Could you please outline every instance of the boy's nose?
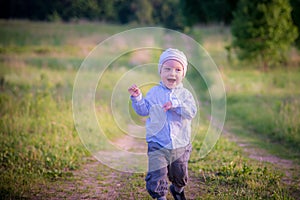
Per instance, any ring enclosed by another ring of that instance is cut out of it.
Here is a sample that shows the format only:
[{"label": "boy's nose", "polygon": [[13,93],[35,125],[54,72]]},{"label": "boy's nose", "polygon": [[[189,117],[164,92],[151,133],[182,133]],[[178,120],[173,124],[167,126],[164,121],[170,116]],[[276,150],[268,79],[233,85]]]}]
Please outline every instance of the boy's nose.
[{"label": "boy's nose", "polygon": [[171,75],[175,75],[176,73],[175,69],[172,69],[170,73]]}]

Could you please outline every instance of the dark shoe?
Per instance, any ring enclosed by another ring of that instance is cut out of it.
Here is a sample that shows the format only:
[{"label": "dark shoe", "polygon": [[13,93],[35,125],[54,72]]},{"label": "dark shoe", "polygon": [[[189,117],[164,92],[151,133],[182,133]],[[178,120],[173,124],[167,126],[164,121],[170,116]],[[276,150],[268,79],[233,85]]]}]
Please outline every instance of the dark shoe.
[{"label": "dark shoe", "polygon": [[184,191],[183,191],[180,193],[176,192],[175,189],[174,185],[171,185],[170,188],[171,193],[173,196],[175,200],[186,200],[184,193]]}]

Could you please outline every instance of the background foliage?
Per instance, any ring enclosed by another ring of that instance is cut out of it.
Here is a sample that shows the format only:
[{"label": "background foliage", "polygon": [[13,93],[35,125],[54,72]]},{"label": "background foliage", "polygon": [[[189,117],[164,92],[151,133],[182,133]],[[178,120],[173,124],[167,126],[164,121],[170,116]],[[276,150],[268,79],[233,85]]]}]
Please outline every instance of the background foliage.
[{"label": "background foliage", "polygon": [[231,12],[235,9],[237,0],[215,0],[211,1],[191,0],[128,0],[72,0],[47,0],[43,1],[39,0],[30,0],[26,1],[20,0],[12,0],[8,1],[0,1],[0,18],[25,18],[33,20],[55,20],[60,19],[66,21],[81,19],[107,21],[117,23],[129,23],[154,24],[163,24],[169,26],[178,26],[194,23],[203,22],[201,23],[220,22],[230,23],[232,16]]},{"label": "background foliage", "polygon": [[117,24],[154,25],[162,26],[173,29],[183,31],[187,33],[191,31],[192,27],[199,24],[212,24],[233,25],[232,33],[236,40],[231,47],[238,47],[239,51],[238,54],[239,58],[243,59],[259,61],[258,65],[266,67],[270,65],[274,65],[285,61],[285,55],[292,45],[296,44],[300,49],[300,41],[296,27],[300,27],[299,21],[300,0],[277,0],[267,1],[235,0],[213,0],[209,1],[197,0],[89,0],[47,0],[43,1],[39,0],[10,0],[10,1],[0,1],[0,18],[9,19],[24,19],[48,21],[53,21],[76,22],[84,20],[93,21],[98,21]]},{"label": "background foliage", "polygon": [[265,70],[268,69],[268,65],[276,65],[285,62],[287,58],[286,53],[291,45],[295,40],[297,36],[297,29],[292,20],[291,13],[291,8],[287,0],[277,0],[267,1],[255,0],[253,1],[241,0],[238,5],[238,9],[234,14],[234,19],[232,25],[232,32],[234,36],[233,46],[237,48],[239,57],[243,59],[253,60],[254,59],[259,61]]}]

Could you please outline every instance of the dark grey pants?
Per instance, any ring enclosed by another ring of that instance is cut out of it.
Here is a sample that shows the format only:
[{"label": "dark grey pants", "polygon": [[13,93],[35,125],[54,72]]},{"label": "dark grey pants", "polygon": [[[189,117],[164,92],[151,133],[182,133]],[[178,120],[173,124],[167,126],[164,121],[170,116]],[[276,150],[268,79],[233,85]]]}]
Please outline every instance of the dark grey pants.
[{"label": "dark grey pants", "polygon": [[168,178],[176,188],[182,188],[187,185],[188,179],[188,160],[189,160],[192,147],[190,144],[185,147],[180,148],[176,149],[166,149],[160,146],[159,144],[150,142],[152,143],[148,143],[148,171],[147,175],[145,179],[146,183],[146,188],[149,193],[153,198],[157,198],[162,197],[167,195],[168,191]]}]

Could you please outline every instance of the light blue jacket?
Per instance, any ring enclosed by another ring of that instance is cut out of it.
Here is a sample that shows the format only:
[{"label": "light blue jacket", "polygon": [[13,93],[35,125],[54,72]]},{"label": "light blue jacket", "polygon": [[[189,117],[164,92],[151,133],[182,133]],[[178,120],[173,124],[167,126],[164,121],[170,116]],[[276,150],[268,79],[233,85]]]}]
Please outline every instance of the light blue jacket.
[{"label": "light blue jacket", "polygon": [[[147,94],[145,98],[141,95],[137,97],[131,97],[133,109],[134,109],[136,113],[142,116],[148,116],[146,123],[146,142],[155,142],[164,147],[168,149],[174,149],[187,146],[190,142],[191,134],[191,121],[195,116],[197,112],[197,107],[194,99],[191,93],[185,88],[180,83],[175,89],[169,89],[160,82],[160,84],[152,88]],[[167,101],[172,101],[172,108],[166,112],[165,112],[162,107]]]}]

